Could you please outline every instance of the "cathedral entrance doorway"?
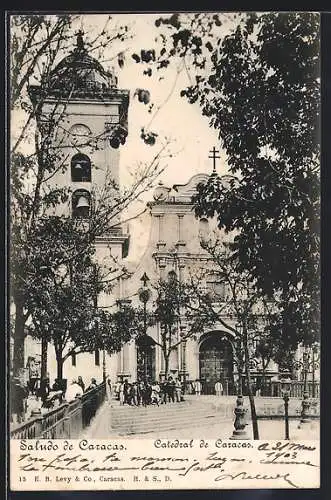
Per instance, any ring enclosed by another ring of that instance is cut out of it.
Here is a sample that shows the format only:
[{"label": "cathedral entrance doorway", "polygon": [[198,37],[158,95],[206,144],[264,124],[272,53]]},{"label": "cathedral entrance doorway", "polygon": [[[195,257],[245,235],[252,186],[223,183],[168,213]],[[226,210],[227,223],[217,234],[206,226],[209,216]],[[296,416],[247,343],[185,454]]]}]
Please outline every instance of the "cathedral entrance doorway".
[{"label": "cathedral entrance doorway", "polygon": [[148,335],[144,335],[136,340],[137,352],[137,380],[140,380],[152,382],[155,380],[155,343],[153,339]]},{"label": "cathedral entrance doorway", "polygon": [[199,351],[199,366],[200,378],[202,385],[202,394],[215,394],[215,383],[220,380],[222,384],[224,394],[231,394],[233,391],[233,354],[232,347],[229,341],[218,333],[215,332],[202,341]]}]

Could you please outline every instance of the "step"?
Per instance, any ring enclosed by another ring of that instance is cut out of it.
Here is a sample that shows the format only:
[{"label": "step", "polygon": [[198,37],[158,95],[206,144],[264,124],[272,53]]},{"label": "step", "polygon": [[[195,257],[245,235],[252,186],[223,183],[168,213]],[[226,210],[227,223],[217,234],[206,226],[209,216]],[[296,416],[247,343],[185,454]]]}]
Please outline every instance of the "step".
[{"label": "step", "polygon": [[211,410],[203,410],[199,411],[195,411],[193,415],[192,412],[187,413],[185,412],[174,412],[165,414],[160,412],[146,415],[147,414],[133,414],[129,415],[125,414],[118,414],[110,413],[109,417],[113,423],[118,421],[122,422],[127,421],[145,421],[162,420],[172,418],[176,420],[180,418],[193,419],[196,417],[201,416],[213,415],[217,416],[223,415],[228,416],[234,413],[232,412],[218,412]]},{"label": "step", "polygon": [[[183,428],[187,428],[187,421],[177,421],[173,423],[167,422],[157,425],[152,425],[149,421],[147,430],[145,425],[132,425],[116,427],[112,427],[119,435],[134,434],[148,434],[148,433],[164,431]],[[210,425],[215,425],[219,420],[220,424],[222,422],[215,417],[217,416],[210,416],[212,417],[198,419],[190,422],[190,427],[195,428],[200,426],[202,427],[206,425],[206,420],[208,420],[208,424],[210,421]]]},{"label": "step", "polygon": [[[196,427],[206,425],[206,420],[215,423],[227,420],[233,416],[233,405],[226,405],[219,407],[210,404],[198,405],[190,404],[174,403],[174,404],[146,407],[148,408],[121,406],[123,407],[110,408],[109,420],[111,428],[122,434],[148,433],[148,432],[168,430],[179,428],[186,428],[188,424],[192,427]],[[148,429],[145,428],[148,424]]]},{"label": "step", "polygon": [[187,418],[169,419],[154,419],[142,420],[138,421],[136,420],[114,421],[110,421],[111,428],[115,428],[122,427],[133,425],[139,426],[140,425],[145,425],[147,420],[149,425],[159,425],[164,424],[168,425],[168,424],[173,422],[177,425],[180,423],[187,425],[188,421],[190,424],[198,420],[205,420],[209,418],[215,418],[219,420],[228,420],[229,417],[225,416],[220,417],[214,414],[209,414],[207,415],[201,415],[197,416],[193,419],[188,420]]}]

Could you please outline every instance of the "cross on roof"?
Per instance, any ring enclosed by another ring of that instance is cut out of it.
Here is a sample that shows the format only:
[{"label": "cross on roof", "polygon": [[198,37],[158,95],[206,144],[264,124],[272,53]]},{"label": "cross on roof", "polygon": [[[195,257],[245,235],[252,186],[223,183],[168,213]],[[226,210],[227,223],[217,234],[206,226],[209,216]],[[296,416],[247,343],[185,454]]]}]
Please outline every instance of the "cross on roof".
[{"label": "cross on roof", "polygon": [[142,277],[141,278],[142,283],[143,281],[144,287],[146,287],[148,280],[149,282],[149,278],[146,273],[145,271]]},{"label": "cross on roof", "polygon": [[77,38],[77,47],[79,50],[83,50],[84,48],[84,39],[83,41],[84,32],[81,28],[76,34]]},{"label": "cross on roof", "polygon": [[210,157],[213,161],[213,173],[216,173],[216,159],[220,159],[220,156],[216,154],[219,153],[219,150],[216,150],[215,145],[212,150],[208,153],[211,153],[211,155],[209,155],[209,159]]}]

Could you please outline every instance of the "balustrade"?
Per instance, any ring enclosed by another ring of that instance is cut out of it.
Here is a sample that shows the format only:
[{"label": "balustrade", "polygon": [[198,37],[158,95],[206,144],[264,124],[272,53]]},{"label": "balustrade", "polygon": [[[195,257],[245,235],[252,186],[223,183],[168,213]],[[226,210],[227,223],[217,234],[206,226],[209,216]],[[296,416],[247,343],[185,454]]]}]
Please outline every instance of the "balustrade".
[{"label": "balustrade", "polygon": [[35,439],[39,438],[46,439],[61,439],[70,438],[74,439],[78,437],[83,429],[88,426],[95,415],[98,409],[104,401],[106,392],[105,383],[102,383],[94,389],[88,391],[70,403],[64,403],[58,407],[51,410],[44,414],[29,420],[12,428],[10,435],[12,439]]}]

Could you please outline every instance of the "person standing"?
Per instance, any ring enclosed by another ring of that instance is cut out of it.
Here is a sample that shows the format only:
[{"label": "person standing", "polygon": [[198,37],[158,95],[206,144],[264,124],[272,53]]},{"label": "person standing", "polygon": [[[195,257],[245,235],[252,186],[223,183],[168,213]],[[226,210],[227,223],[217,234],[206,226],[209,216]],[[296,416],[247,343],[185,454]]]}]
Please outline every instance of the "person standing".
[{"label": "person standing", "polygon": [[[111,402],[111,390],[112,392],[111,380],[109,376],[107,376],[106,381],[106,392],[108,404],[112,403]],[[92,381],[95,381],[95,379],[92,379]],[[96,385],[95,386],[96,388]]]},{"label": "person standing", "polygon": [[122,404],[130,404],[130,385],[127,379],[124,382],[124,403]]},{"label": "person standing", "polygon": [[175,384],[176,401],[179,402],[181,402],[182,388],[181,382],[180,382],[179,378],[177,378]]},{"label": "person standing", "polygon": [[[97,387],[97,383],[95,378],[91,378],[91,382],[89,386],[87,387],[86,391],[88,391],[96,388]],[[106,388],[107,390],[107,387]]]},{"label": "person standing", "polygon": [[161,394],[161,404],[166,404],[167,402],[167,396],[168,392],[167,381],[165,380],[160,384]]},{"label": "person standing", "polygon": [[119,391],[119,399],[121,407],[123,404],[124,406],[124,397],[125,399],[124,392],[124,382],[120,382]]},{"label": "person standing", "polygon": [[215,384],[215,390],[216,396],[221,396],[223,393],[223,388],[222,384],[220,380],[218,380]]},{"label": "person standing", "polygon": [[199,379],[196,379],[194,386],[195,392],[195,394],[199,396],[201,395],[201,391],[202,387],[201,383]]},{"label": "person standing", "polygon": [[23,382],[19,377],[12,378],[11,392],[10,390],[11,402],[11,415],[12,413],[14,423],[20,424],[25,421],[26,405],[27,404],[28,390],[25,386]]},{"label": "person standing", "polygon": [[83,394],[83,390],[81,386],[82,385],[79,385],[75,379],[73,379],[66,392],[65,397],[66,401],[69,402],[73,401],[78,397],[82,396]]},{"label": "person standing", "polygon": [[171,376],[170,376],[168,380],[168,389],[169,401],[174,402],[175,402],[175,386],[176,386],[175,382]]},{"label": "person standing", "polygon": [[118,380],[115,385],[115,397],[118,401],[120,398],[120,393],[121,381]]},{"label": "person standing", "polygon": [[81,376],[78,376],[77,384],[82,388],[83,392],[85,392],[85,382],[84,384],[83,380]]},{"label": "person standing", "polygon": [[152,386],[152,404],[154,403],[158,405],[156,406],[159,406],[160,394],[160,387],[157,381],[154,381],[153,385]]},{"label": "person standing", "polygon": [[143,381],[138,381],[138,405],[143,405],[144,399],[145,385]]},{"label": "person standing", "polygon": [[29,357],[28,360],[28,365],[27,365],[29,372],[29,389],[31,394],[34,395],[36,394],[36,388],[39,375],[38,367],[38,363],[34,357]]}]

